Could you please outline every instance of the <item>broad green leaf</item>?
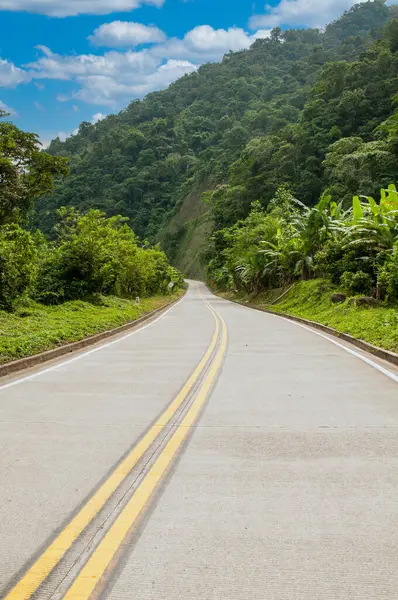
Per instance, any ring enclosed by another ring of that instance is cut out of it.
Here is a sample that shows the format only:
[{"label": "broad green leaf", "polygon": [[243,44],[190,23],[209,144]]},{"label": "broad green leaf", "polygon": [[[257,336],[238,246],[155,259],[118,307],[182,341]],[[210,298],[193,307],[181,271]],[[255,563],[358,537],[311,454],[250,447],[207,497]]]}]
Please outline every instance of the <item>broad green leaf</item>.
[{"label": "broad green leaf", "polygon": [[335,217],[338,209],[338,207],[337,203],[333,201],[333,202],[330,203],[330,213],[332,217]]},{"label": "broad green leaf", "polygon": [[372,212],[375,216],[378,216],[380,213],[380,208],[376,202],[372,197],[368,197],[368,202]]},{"label": "broad green leaf", "polygon": [[360,200],[358,196],[354,196],[353,199],[353,212],[354,220],[358,220],[362,218],[363,218],[363,209],[361,205]]}]

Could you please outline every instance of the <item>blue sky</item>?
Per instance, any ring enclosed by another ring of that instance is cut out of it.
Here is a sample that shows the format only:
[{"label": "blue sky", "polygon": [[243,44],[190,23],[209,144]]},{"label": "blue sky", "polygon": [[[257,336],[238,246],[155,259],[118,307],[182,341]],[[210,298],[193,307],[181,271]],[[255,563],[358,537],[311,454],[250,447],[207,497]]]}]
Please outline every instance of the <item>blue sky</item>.
[{"label": "blue sky", "polygon": [[279,25],[284,27],[321,26],[339,16],[356,2],[349,0],[270,0],[264,7],[264,2],[240,0],[0,0],[0,106],[8,107],[16,124],[23,129],[38,132],[44,143],[58,135],[64,137],[74,131],[82,120],[95,121],[126,106],[129,101],[164,87],[185,73],[192,71],[204,62],[220,60],[225,52],[249,47],[256,38],[267,36],[272,28]]}]

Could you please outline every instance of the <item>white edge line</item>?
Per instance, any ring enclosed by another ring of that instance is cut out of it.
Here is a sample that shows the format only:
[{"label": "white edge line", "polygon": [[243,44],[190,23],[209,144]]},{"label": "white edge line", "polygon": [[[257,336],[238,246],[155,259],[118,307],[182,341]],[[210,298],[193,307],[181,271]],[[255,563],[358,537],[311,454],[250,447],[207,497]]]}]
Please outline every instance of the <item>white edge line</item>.
[{"label": "white edge line", "polygon": [[89,355],[109,347],[122,341],[150,327],[159,321],[178,305],[187,297],[185,295],[181,298],[168,309],[155,319],[127,334],[112,341],[100,345],[87,351],[83,352],[76,356],[60,362],[50,367],[42,369],[29,375],[24,376],[2,385],[0,385],[0,391],[30,380],[60,368],[63,366],[81,359]]},{"label": "white edge line", "polygon": [[[319,336],[327,340],[338,347],[343,349],[350,354],[360,359],[366,363],[379,371],[397,383],[398,383],[398,375],[395,374],[362,354],[329,337],[313,329],[309,326],[290,320],[290,322]],[[279,315],[274,315],[280,318],[284,318]]]},{"label": "white edge line", "polygon": [[[328,336],[317,331],[311,327],[300,323],[276,313],[264,311],[264,314],[279,318],[292,324],[307,330],[314,334],[327,340],[331,343],[344,350],[350,354],[358,358],[374,368],[398,384],[398,375],[380,365],[369,358],[337,341]],[[252,311],[257,310],[247,306],[245,306],[237,302],[230,302],[239,307]]]}]

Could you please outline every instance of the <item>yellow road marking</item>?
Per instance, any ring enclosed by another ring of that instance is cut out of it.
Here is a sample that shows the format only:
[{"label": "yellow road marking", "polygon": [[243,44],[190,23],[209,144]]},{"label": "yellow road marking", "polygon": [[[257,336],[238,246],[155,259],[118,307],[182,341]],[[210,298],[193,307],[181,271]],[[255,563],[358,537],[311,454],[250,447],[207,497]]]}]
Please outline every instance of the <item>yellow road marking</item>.
[{"label": "yellow road marking", "polygon": [[201,375],[216,346],[220,329],[219,323],[212,310],[215,321],[215,330],[209,347],[202,359],[189,378],[184,386],[169,406],[150,429],[91,498],[41,555],[3,600],[29,600],[34,593],[57,565],[79,536],[98,513],[148,449],[164,428],[182,404]]},{"label": "yellow road marking", "polygon": [[220,370],[227,346],[227,329],[224,321],[219,314],[222,324],[222,334],[220,347],[207,375],[201,386],[194,402],[178,428],[130,500],[100,543],[62,600],[88,600],[130,530],[147,503],[155,489],[165,474],[177,452],[186,438],[191,428],[196,421],[207,399],[212,386]]}]

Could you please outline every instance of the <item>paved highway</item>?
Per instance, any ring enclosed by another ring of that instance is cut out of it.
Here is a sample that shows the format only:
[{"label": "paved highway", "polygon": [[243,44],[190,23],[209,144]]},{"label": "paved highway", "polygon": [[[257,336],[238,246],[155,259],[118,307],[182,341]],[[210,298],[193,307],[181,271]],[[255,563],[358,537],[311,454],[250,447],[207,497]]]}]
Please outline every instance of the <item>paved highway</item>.
[{"label": "paved highway", "polygon": [[192,283],[185,298],[150,324],[90,350],[2,382],[0,386],[0,597],[9,600],[87,600],[91,599],[210,600],[396,600],[398,596],[398,370],[315,332],[278,317],[244,308],[212,296],[202,284]]}]

